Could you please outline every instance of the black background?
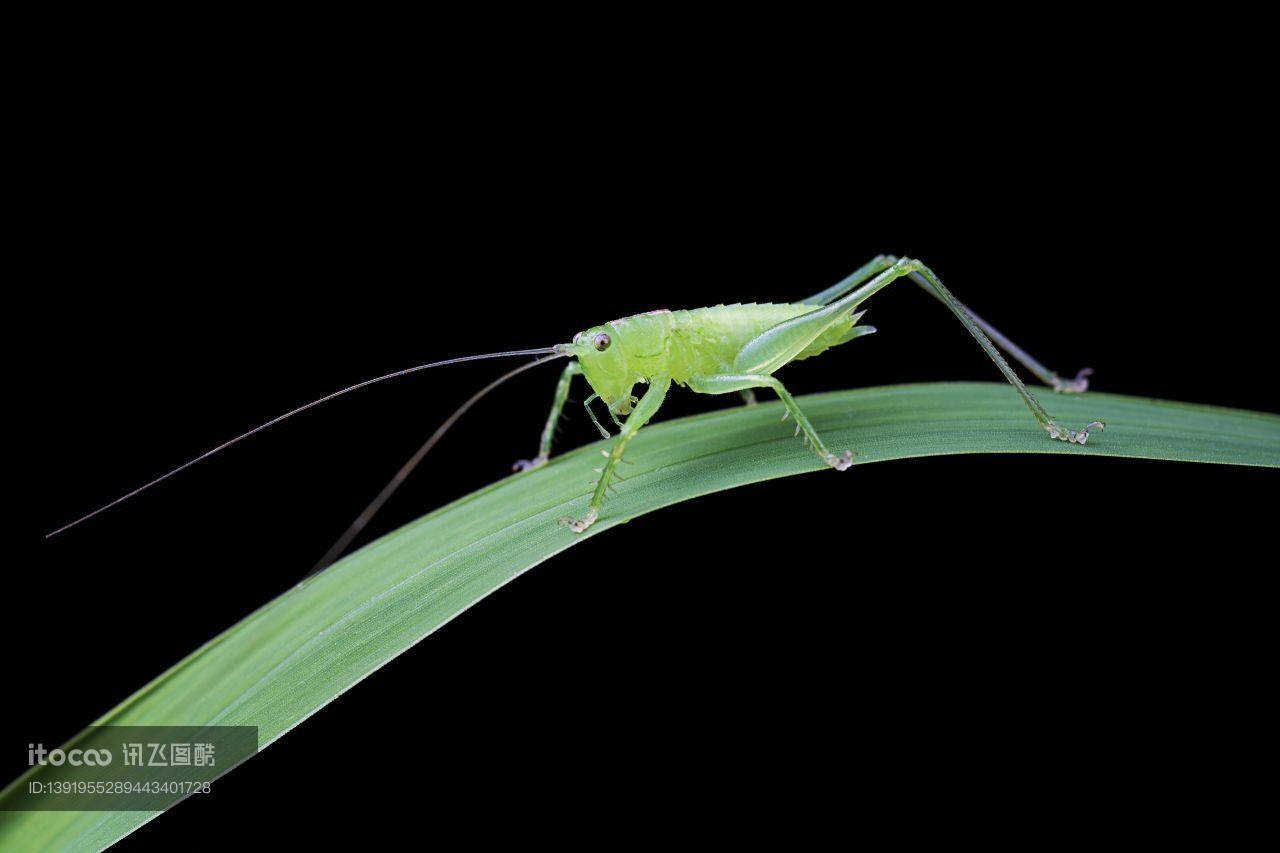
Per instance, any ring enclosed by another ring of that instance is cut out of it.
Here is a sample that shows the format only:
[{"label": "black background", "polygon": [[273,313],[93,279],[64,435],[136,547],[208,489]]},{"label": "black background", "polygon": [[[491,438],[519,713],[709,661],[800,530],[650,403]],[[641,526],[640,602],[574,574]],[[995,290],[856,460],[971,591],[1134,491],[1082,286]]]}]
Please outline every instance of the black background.
[{"label": "black background", "polygon": [[[385,384],[299,417],[48,543],[41,534],[281,411],[372,375],[452,355],[553,344],[594,323],[653,308],[797,299],[822,289],[880,251],[919,256],[985,318],[1063,374],[1091,365],[1099,390],[1277,411],[1269,268],[1274,232],[1256,207],[1264,142],[1245,130],[1206,145],[1186,118],[1227,108],[1223,92],[1089,88],[1047,75],[1037,97],[978,104],[962,92],[905,108],[866,93],[816,101],[713,87],[657,99],[642,74],[603,95],[573,95],[508,78],[472,96],[429,74],[420,88],[390,75],[280,74],[194,80],[180,99],[142,94],[133,105],[86,93],[78,135],[63,141],[52,225],[63,236],[37,274],[35,443],[21,452],[43,497],[5,608],[11,699],[3,776],[21,772],[27,741],[61,742],[204,641],[293,584],[432,428],[502,364],[463,365]],[[1096,813],[1154,786],[1174,803],[1249,747],[1263,641],[1273,630],[1261,609],[1275,515],[1273,471],[1092,458],[968,457],[889,463],[757,485],[666,509],[565,552],[479,604],[199,797],[140,830],[120,850],[235,843],[248,819],[272,809],[257,831],[295,843],[320,843],[351,820],[411,829],[420,817],[466,823],[500,800],[517,828],[563,832],[584,811],[639,830],[688,814],[796,817],[997,802]],[[793,392],[1000,375],[951,316],[924,293],[904,283],[868,303],[878,335],[780,373]],[[557,371],[547,366],[482,403],[423,466],[374,525],[382,533],[495,479],[534,450]],[[660,419],[732,404],[675,391]],[[569,406],[563,447],[592,439],[579,406]],[[676,593],[654,581],[674,569],[682,579]]]}]

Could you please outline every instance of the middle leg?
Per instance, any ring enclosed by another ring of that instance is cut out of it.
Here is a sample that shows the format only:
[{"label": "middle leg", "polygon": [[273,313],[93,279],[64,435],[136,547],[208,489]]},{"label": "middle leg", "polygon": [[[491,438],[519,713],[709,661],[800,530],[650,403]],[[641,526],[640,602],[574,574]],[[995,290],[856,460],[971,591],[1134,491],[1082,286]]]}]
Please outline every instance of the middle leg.
[{"label": "middle leg", "polygon": [[791,395],[775,376],[763,374],[695,376],[688,380],[689,387],[697,393],[720,394],[760,387],[769,387],[778,395],[787,411],[794,419],[797,425],[797,433],[803,432],[806,443],[826,464],[840,471],[846,470],[853,465],[853,452],[847,449],[840,454],[830,452],[813,426]]},{"label": "middle leg", "polygon": [[[915,259],[902,258],[866,284],[827,306],[814,312],[817,316],[836,311],[851,310],[869,297],[897,279],[915,274],[913,280],[925,287],[955,315],[981,346],[1021,397],[1038,422],[1052,438],[1078,444],[1085,444],[1094,429],[1105,429],[1105,423],[1094,421],[1078,431],[1059,426],[1003,358],[997,348],[973,319],[967,310],[950,292],[927,266]],[[796,320],[783,322],[774,328],[782,330],[789,324],[796,324]],[[808,315],[797,319],[804,322]],[[759,340],[770,333],[766,332]]]}]

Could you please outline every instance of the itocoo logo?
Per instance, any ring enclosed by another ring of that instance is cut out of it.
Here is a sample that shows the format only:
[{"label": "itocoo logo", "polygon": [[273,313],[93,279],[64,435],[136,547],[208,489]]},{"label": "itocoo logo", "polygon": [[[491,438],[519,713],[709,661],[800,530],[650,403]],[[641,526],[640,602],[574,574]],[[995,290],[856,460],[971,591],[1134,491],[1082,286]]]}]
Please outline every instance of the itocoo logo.
[{"label": "itocoo logo", "polygon": [[61,766],[65,764],[73,766],[106,766],[112,762],[112,756],[110,750],[102,749],[73,749],[65,752],[60,749],[48,750],[41,744],[29,744],[29,766],[48,765]]}]

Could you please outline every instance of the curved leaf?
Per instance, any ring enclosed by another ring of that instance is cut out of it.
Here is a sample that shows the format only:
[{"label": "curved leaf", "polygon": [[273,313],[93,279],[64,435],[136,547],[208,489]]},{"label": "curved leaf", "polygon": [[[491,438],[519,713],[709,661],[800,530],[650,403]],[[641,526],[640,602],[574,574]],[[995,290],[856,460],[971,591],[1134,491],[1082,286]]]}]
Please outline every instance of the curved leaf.
[{"label": "curved leaf", "polygon": [[[584,511],[584,471],[598,464],[602,442],[568,453],[540,469],[503,480],[440,509],[376,541],[259,609],[166,672],[96,723],[119,725],[257,725],[264,748],[356,683],[485,596],[556,553],[637,516],[683,500],[748,483],[824,469],[781,423],[779,403],[721,411],[648,427],[632,445],[626,483],[597,524],[581,537],[556,524],[559,518]],[[1054,398],[1052,408],[1062,424],[1077,427],[1101,415],[1109,426],[1083,447],[1052,441],[1036,428],[1015,393],[1005,385],[959,383],[886,387],[803,397],[800,404],[832,446],[857,446],[857,464],[931,455],[967,453],[1064,453],[1280,467],[1280,416],[1104,394]],[[154,812],[12,812],[0,814],[0,848],[7,850],[102,849],[158,814]],[[0,800],[12,797],[29,775],[0,792]]]}]

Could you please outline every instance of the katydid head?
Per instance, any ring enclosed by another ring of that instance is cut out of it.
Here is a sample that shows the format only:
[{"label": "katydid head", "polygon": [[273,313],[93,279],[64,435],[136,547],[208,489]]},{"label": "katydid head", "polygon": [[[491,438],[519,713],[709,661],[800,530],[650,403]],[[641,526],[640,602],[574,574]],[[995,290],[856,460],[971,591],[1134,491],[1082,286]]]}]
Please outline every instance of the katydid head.
[{"label": "katydid head", "polygon": [[577,357],[585,377],[593,389],[614,413],[621,415],[630,414],[632,403],[632,389],[636,381],[635,372],[628,367],[623,347],[620,343],[621,332],[613,323],[580,331],[564,349]]}]

